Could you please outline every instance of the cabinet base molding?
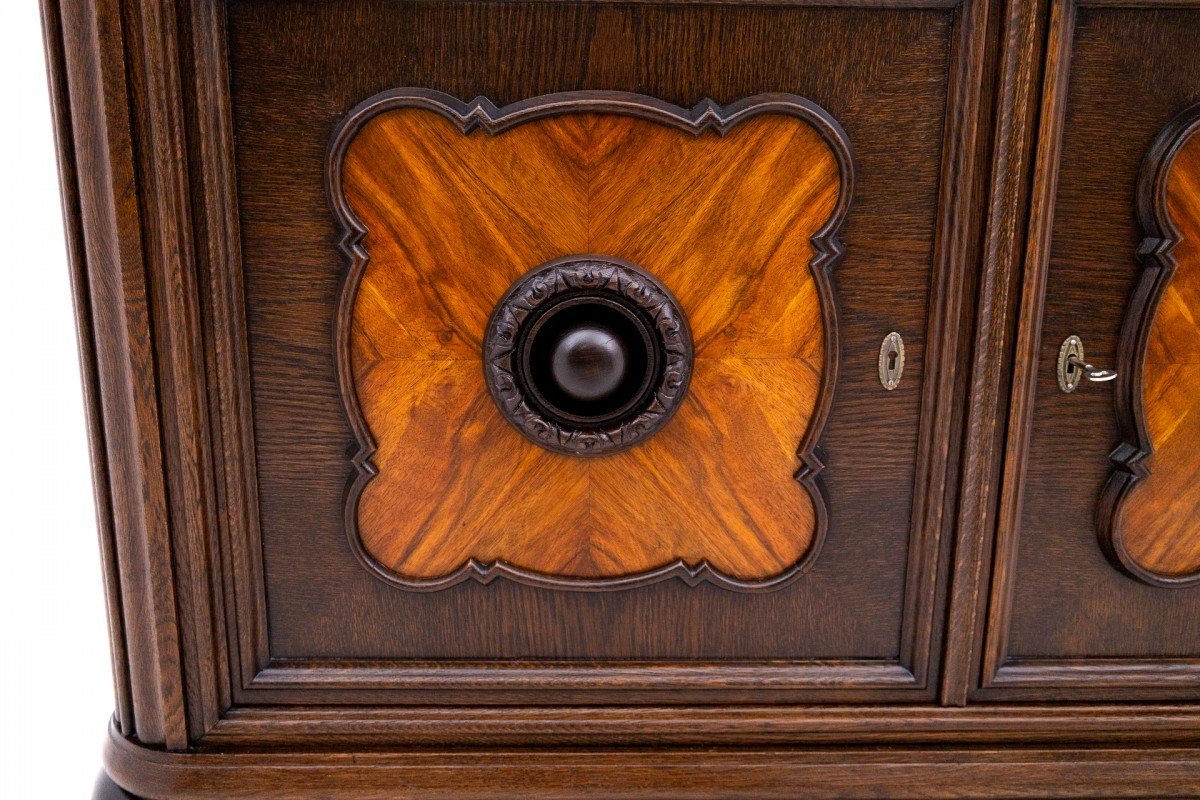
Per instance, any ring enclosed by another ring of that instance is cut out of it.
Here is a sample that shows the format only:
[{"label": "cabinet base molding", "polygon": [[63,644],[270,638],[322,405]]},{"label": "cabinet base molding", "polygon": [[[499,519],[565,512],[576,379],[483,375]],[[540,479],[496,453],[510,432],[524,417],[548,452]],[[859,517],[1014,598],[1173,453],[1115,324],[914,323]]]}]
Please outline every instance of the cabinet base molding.
[{"label": "cabinet base molding", "polygon": [[104,752],[107,774],[126,791],[146,799],[198,800],[212,798],[316,798],[337,799],[490,797],[549,798],[647,797],[664,798],[860,798],[887,797],[1026,798],[1200,797],[1200,748],[1024,747],[881,747],[869,749],[577,749],[352,751],[228,752],[173,753],[141,746],[112,729]]},{"label": "cabinet base molding", "polygon": [[948,745],[959,746],[1044,745],[1200,746],[1200,706],[1184,704],[1110,705],[1026,705],[949,706],[806,706],[784,705],[693,706],[383,707],[252,707],[231,709],[201,738],[200,749],[223,752],[288,748],[319,749],[333,741],[341,748],[473,748],[477,749],[547,747],[743,747],[871,745]]}]

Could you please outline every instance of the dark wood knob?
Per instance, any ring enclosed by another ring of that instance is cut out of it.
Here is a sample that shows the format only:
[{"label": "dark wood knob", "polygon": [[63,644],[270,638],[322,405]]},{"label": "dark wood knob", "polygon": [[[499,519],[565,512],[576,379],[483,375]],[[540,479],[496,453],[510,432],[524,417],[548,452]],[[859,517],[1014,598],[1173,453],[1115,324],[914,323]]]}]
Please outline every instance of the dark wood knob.
[{"label": "dark wood knob", "polygon": [[626,449],[664,426],[686,393],[692,362],[692,345],[686,319],[668,290],[649,274],[629,263],[596,256],[570,256],[544,264],[515,283],[493,310],[484,344],[485,373],[489,390],[505,418],[536,444],[559,453],[595,455]]},{"label": "dark wood knob", "polygon": [[610,396],[626,380],[629,357],[627,348],[619,336],[608,326],[595,323],[581,323],[567,329],[553,346],[551,361],[551,375],[560,389],[574,399],[590,402],[602,400]]}]

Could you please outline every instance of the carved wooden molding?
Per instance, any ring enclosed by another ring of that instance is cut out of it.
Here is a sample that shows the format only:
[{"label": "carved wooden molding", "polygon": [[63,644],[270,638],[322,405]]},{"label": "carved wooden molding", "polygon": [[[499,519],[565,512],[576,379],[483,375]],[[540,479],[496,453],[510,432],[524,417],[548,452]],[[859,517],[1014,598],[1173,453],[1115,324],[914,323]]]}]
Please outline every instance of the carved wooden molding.
[{"label": "carved wooden molding", "polygon": [[[1156,318],[1177,266],[1176,248],[1182,238],[1168,206],[1168,187],[1178,155],[1200,129],[1200,103],[1185,110],[1167,125],[1145,157],[1137,193],[1138,215],[1144,236],[1137,251],[1142,271],[1122,324],[1118,355],[1119,375],[1116,390],[1116,411],[1122,439],[1110,456],[1113,468],[1098,505],[1097,520],[1100,543],[1113,564],[1137,580],[1159,587],[1182,587],[1200,584],[1200,567],[1184,572],[1167,573],[1144,564],[1129,549],[1123,516],[1135,488],[1148,486],[1153,471],[1146,461],[1156,452],[1147,421],[1145,398],[1146,361]],[[1170,509],[1160,509],[1165,516]]]},{"label": "carved wooden molding", "polygon": [[[186,753],[163,752],[126,738],[111,726],[103,749],[106,769],[119,784],[142,796],[264,798],[285,795],[373,800],[394,797],[397,786],[450,786],[447,796],[494,793],[494,786],[519,786],[529,800],[585,796],[580,787],[603,787],[593,792],[610,796],[698,798],[734,795],[770,797],[794,795],[795,786],[812,787],[804,796],[817,800],[879,796],[922,797],[978,796],[981,785],[998,797],[1035,797],[1030,788],[1063,796],[1105,796],[1116,786],[1147,787],[1144,792],[1187,796],[1200,764],[1196,749],[1179,742],[1136,748],[1036,744],[1009,751],[1002,747],[965,747],[956,742],[940,747],[915,747],[897,733],[886,747],[830,748],[830,735],[819,740],[823,746],[796,749],[790,736],[780,745],[771,737],[763,744],[753,737],[739,747],[689,746],[632,747],[628,745],[551,748],[539,742],[536,747],[494,749],[472,752],[469,758],[448,747],[367,747],[354,742],[309,752],[248,750],[227,752],[212,747]],[[638,732],[665,727],[653,711],[634,708],[625,713],[642,716]],[[739,708],[735,717],[759,721],[764,713],[756,708]],[[698,721],[683,724],[704,725],[709,715],[704,708],[685,710]],[[408,741],[425,738],[411,726]],[[939,711],[921,710],[939,722]],[[926,725],[924,717],[904,726]],[[871,711],[855,714],[856,722]],[[346,725],[337,731],[345,739]]]},{"label": "carved wooden molding", "polygon": [[[486,584],[499,577],[535,586],[581,591],[632,588],[676,577],[692,586],[705,582],[736,591],[760,591],[781,588],[805,572],[819,553],[827,529],[827,513],[819,475],[824,466],[817,452],[836,386],[838,345],[836,311],[828,274],[842,258],[842,248],[838,235],[853,196],[853,160],[847,135],[827,112],[804,98],[784,93],[756,95],[725,106],[706,99],[688,110],[651,97],[623,92],[583,91],[544,95],[499,108],[484,97],[465,102],[440,92],[419,88],[400,88],[375,95],[354,108],[334,132],[328,152],[326,177],[332,207],[341,231],[339,246],[350,261],[334,320],[334,343],[340,394],[358,446],[351,459],[357,473],[347,491],[344,524],[354,553],[373,574],[393,585],[415,591],[441,590],[469,579]],[[343,183],[344,160],[356,135],[376,115],[399,109],[422,109],[440,114],[466,135],[478,129],[492,136],[524,123],[564,114],[615,114],[635,117],[696,135],[709,131],[724,135],[739,123],[767,114],[794,116],[810,125],[830,149],[838,169],[838,191],[833,213],[810,239],[813,254],[809,269],[816,285],[824,331],[823,369],[815,407],[796,454],[800,464],[793,476],[811,497],[814,520],[812,538],[801,559],[766,580],[747,580],[728,575],[703,560],[690,564],[681,558],[655,569],[616,577],[567,577],[528,570],[502,560],[484,561],[471,558],[450,573],[431,579],[407,577],[382,564],[365,548],[359,530],[359,502],[368,483],[380,473],[373,459],[378,447],[362,411],[351,360],[351,334],[356,295],[370,258],[363,241],[369,232],[348,204]]]},{"label": "carved wooden molding", "polygon": [[[489,390],[502,412],[523,435],[540,445],[557,452],[576,455],[602,455],[632,447],[664,426],[671,418],[686,392],[692,369],[693,346],[686,319],[669,291],[652,276],[629,263],[601,256],[568,256],[539,267],[519,280],[501,300],[493,314],[484,343],[484,369]],[[640,311],[649,348],[660,352],[659,363],[640,392],[641,399],[610,423],[585,430],[556,418],[554,413],[540,410],[532,388],[525,385],[516,351],[522,330],[538,311],[560,297],[585,291],[609,294],[621,299],[633,310]]]}]

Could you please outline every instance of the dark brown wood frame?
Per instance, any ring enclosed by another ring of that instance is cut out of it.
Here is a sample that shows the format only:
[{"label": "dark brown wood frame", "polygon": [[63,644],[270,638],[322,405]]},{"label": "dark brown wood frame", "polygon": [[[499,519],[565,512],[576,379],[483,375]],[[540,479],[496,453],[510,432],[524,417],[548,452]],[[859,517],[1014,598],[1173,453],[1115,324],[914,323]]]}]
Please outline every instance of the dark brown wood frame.
[{"label": "dark brown wood frame", "polygon": [[[902,651],[897,661],[849,660],[742,663],[631,663],[591,665],[584,671],[569,663],[512,664],[507,662],[358,662],[338,663],[262,660],[243,673],[244,685],[233,689],[237,702],[281,702],[297,689],[314,690],[321,703],[414,702],[412,690],[395,691],[396,685],[418,690],[423,701],[438,702],[464,691],[475,691],[480,702],[536,697],[551,702],[567,700],[572,695],[603,701],[633,702],[662,690],[694,689],[710,701],[860,701],[869,699],[914,701],[932,695],[928,682],[938,649],[934,616],[940,590],[937,564],[947,543],[940,527],[946,523],[940,504],[951,499],[943,470],[960,420],[950,385],[958,355],[951,347],[932,347],[923,395],[918,477],[903,618]],[[959,330],[967,277],[953,268],[970,242],[960,222],[969,213],[968,195],[949,181],[942,181],[935,276],[928,340],[948,344],[940,330]],[[731,126],[750,112],[774,111],[802,115],[827,137],[836,135],[837,123],[803,98],[767,95],[760,110],[730,105],[724,126]],[[967,126],[976,108],[959,108],[956,94],[955,113],[948,119],[942,173],[962,179],[970,173],[962,137],[975,135]],[[649,97],[653,118],[686,130],[705,130],[716,108],[702,102],[694,113]],[[967,0],[960,9],[956,48],[975,54],[983,46],[981,25],[972,29],[977,0]],[[483,124],[484,113],[436,92],[434,103],[453,104],[441,113],[454,117],[457,103],[462,125]],[[508,112],[504,127],[557,110],[550,106],[523,110],[524,101]],[[389,91],[363,102],[342,122],[345,129],[362,125],[353,121],[361,112],[370,117],[372,103],[387,102]],[[836,230],[842,211],[837,211],[829,223],[828,259],[837,255]],[[979,80],[979,74],[963,75],[952,69],[951,80]],[[261,589],[261,568],[247,580]],[[849,158],[848,140],[841,134],[843,152],[837,158]],[[839,163],[844,181],[852,175],[848,163]],[[257,548],[257,531],[246,530],[252,548]],[[227,344],[231,349],[244,351],[244,340]],[[612,110],[630,112],[628,103],[616,103]],[[833,309],[833,297],[822,298],[823,309]],[[812,561],[807,557],[799,563],[799,574]],[[242,570],[245,562],[235,558],[231,567]],[[598,93],[597,102],[603,104],[610,93]],[[265,619],[253,628],[265,633]],[[340,183],[330,170],[330,186]],[[342,147],[334,138],[331,153]],[[236,208],[232,194],[224,202]],[[977,100],[968,94],[963,104]],[[243,412],[249,430],[249,410]],[[943,482],[936,489],[926,482]],[[851,200],[848,192],[839,203]]]},{"label": "dark brown wood frame", "polygon": [[[42,0],[97,491],[118,701],[105,764],[121,785],[150,797],[267,796],[284,790],[361,798],[392,796],[398,785],[447,796],[518,786],[522,795],[780,796],[805,788],[813,797],[942,794],[960,796],[1155,796],[1195,794],[1200,760],[1200,711],[1195,704],[1080,706],[962,706],[979,687],[987,603],[1001,615],[985,630],[1001,630],[1011,542],[996,546],[997,583],[989,585],[994,527],[1011,532],[1013,475],[1028,436],[1029,378],[1025,373],[1038,337],[1013,340],[1017,313],[1035,324],[1039,282],[1044,282],[1046,243],[1073,4],[1057,1],[1048,41],[1044,0],[913,0],[907,7],[948,9],[955,19],[929,340],[948,343],[934,354],[923,394],[919,464],[899,661],[786,665],[624,665],[579,673],[558,665],[303,663],[272,660],[267,642],[232,156],[223,3],[217,0]],[[1151,678],[1195,680],[1197,661],[1002,665],[1003,638],[990,637],[986,684],[1041,688],[1002,697],[1065,696],[1081,681],[1100,682],[1115,702],[1130,703]],[[1037,179],[1029,186],[1043,40],[1050,51]],[[450,692],[475,690],[478,703],[521,700],[518,686],[537,707],[438,706]],[[715,705],[661,705],[654,690],[700,686]],[[804,707],[803,701],[929,701],[940,706]],[[1006,458],[1004,441],[1008,366],[1017,359],[1009,426],[1016,434]],[[1020,262],[1027,205],[1034,212],[1023,297]],[[637,708],[603,705],[605,688],[619,687]],[[892,0],[837,0],[836,5],[894,7]],[[810,749],[838,744],[872,745],[874,749]],[[965,298],[978,296],[973,325]],[[980,262],[979,274],[951,266]],[[385,706],[417,698],[428,706]]]},{"label": "dark brown wood frame", "polygon": [[1132,577],[1151,585],[1167,588],[1181,588],[1200,584],[1200,570],[1187,574],[1174,575],[1160,574],[1141,565],[1128,553],[1120,523],[1120,512],[1123,502],[1137,483],[1150,476],[1144,461],[1153,453],[1153,445],[1146,425],[1143,407],[1143,367],[1151,329],[1162,294],[1170,282],[1176,262],[1172,253],[1179,237],[1166,206],[1167,179],[1175,157],[1184,143],[1200,129],[1200,107],[1200,103],[1183,111],[1165,127],[1147,155],[1138,186],[1138,216],[1145,237],[1138,248],[1143,273],[1131,298],[1122,327],[1117,362],[1116,408],[1123,439],[1110,456],[1114,468],[1097,507],[1097,529],[1101,545],[1113,564]]},{"label": "dark brown wood frame", "polygon": [[[915,529],[932,533],[913,537],[901,656],[898,662],[845,661],[731,666],[727,664],[632,664],[591,668],[584,675],[566,665],[437,664],[370,662],[339,664],[272,661],[267,649],[253,472],[254,452],[250,421],[237,231],[228,130],[230,124],[219,7],[203,1],[190,7],[198,109],[193,118],[201,155],[194,202],[201,213],[197,248],[162,248],[173,255],[150,272],[197,270],[209,275],[213,346],[206,362],[197,336],[180,337],[192,378],[214,387],[218,404],[210,416],[171,413],[179,426],[191,419],[204,440],[220,430],[211,465],[223,478],[204,492],[199,486],[173,496],[206,508],[214,502],[205,492],[217,492],[224,514],[215,514],[220,541],[204,545],[207,571],[189,578],[198,624],[185,626],[194,634],[206,632],[186,654],[189,674],[196,676],[186,703],[205,712],[188,716],[191,737],[202,736],[231,704],[280,702],[297,689],[311,689],[314,702],[361,702],[365,690],[373,702],[390,702],[413,691],[388,692],[380,687],[409,686],[428,702],[437,702],[442,692],[520,687],[530,692],[604,692],[619,688],[628,699],[666,688],[705,687],[711,699],[917,699],[928,694],[929,670],[939,647],[932,620],[939,592],[936,566],[948,543],[938,532],[946,520],[939,507],[945,490],[929,484],[941,480],[957,420],[952,388],[954,352],[944,347],[926,386],[921,450],[924,475],[917,495],[939,499],[934,503],[919,502],[914,512]],[[943,330],[958,330],[964,275],[946,265],[961,262],[969,204],[952,180],[943,185],[943,219],[938,247],[940,269],[930,335],[935,341]],[[86,3],[66,4],[66,10],[88,18],[71,24],[70,30],[92,31],[91,45],[69,48],[66,68],[98,80],[80,95],[103,100],[103,81],[124,73],[126,53],[116,32],[108,32],[103,48],[93,24],[117,7],[100,5],[96,17]],[[963,148],[963,136],[974,137],[974,93],[967,93],[968,108],[957,105],[948,127],[946,157],[950,175],[970,174],[964,163],[975,146]],[[960,11],[960,46],[972,67],[955,69],[952,79],[974,85],[980,80],[979,50],[983,34],[973,2]],[[163,102],[183,103],[176,70],[164,67],[139,73]],[[182,743],[183,685],[171,703],[171,743]],[[182,628],[171,606],[156,595],[146,602],[162,603],[161,636]],[[179,643],[168,637],[163,674],[180,674]],[[124,638],[141,660],[154,656],[155,647],[133,646],[135,635],[154,638],[154,625],[144,633],[129,630]],[[153,530],[164,542],[146,554],[171,564],[164,526]],[[147,40],[147,47],[177,47],[171,30]],[[156,708],[139,698],[156,687],[140,683],[132,691],[136,708]],[[143,732],[145,741],[164,741],[165,719]],[[159,172],[181,181],[182,158]],[[145,568],[118,554],[118,568],[135,573]],[[229,632],[231,674],[223,678],[226,628]],[[149,119],[161,113],[177,123],[181,111],[147,108]],[[97,150],[93,157],[122,164],[120,152]],[[191,472],[174,456],[165,463],[179,475]],[[183,224],[161,227],[163,235],[191,229]],[[211,530],[198,524],[193,534],[205,542]],[[120,617],[146,625],[152,617],[124,614]],[[147,157],[169,159],[168,152],[146,148]],[[200,604],[211,586],[216,609]],[[149,328],[128,340],[150,341]],[[91,141],[108,142],[108,131],[101,131]],[[126,142],[132,133],[114,122]],[[203,301],[193,293],[190,308]],[[165,359],[159,368],[178,365]]]},{"label": "dark brown wood frame", "polygon": [[[946,675],[945,696],[962,702],[967,699],[1031,701],[1057,699],[1096,701],[1195,699],[1200,682],[1200,658],[1133,658],[1013,659],[1007,654],[1008,634],[1025,462],[1031,435],[1036,380],[1039,369],[1042,312],[1049,266],[1050,244],[1076,12],[1079,7],[1197,7],[1195,0],[1049,0],[1042,94],[1036,139],[1025,139],[1011,155],[1017,165],[1032,166],[1033,178],[1028,189],[1014,184],[1008,204],[1028,203],[1028,229],[1024,233],[1024,275],[1018,288],[1014,269],[1006,285],[991,290],[1007,307],[996,310],[992,320],[1016,318],[1016,342],[998,349],[978,351],[980,359],[1013,364],[1006,428],[996,427],[1004,392],[1003,366],[976,367],[996,372],[994,382],[972,393],[972,402],[990,407],[992,432],[964,483],[975,496],[963,501],[978,510],[976,518],[959,530],[959,541],[980,548],[972,565],[959,558],[954,579],[958,592],[951,611],[949,648],[960,659]],[[1010,113],[1031,115],[1031,87],[1038,79],[1036,61],[1018,66],[1023,108]],[[1015,227],[1007,233],[1010,261],[1020,252],[1021,230]],[[985,502],[994,491],[999,490],[994,521]],[[997,344],[1005,342],[999,327]],[[972,664],[970,653],[979,654]]]},{"label": "dark brown wood frame", "polygon": [[[351,459],[358,474],[347,491],[344,524],[353,552],[371,573],[397,587],[419,591],[439,590],[470,579],[486,584],[499,577],[531,585],[567,590],[592,591],[632,588],[678,577],[690,586],[706,582],[735,591],[763,591],[781,588],[799,577],[812,565],[825,538],[828,513],[819,475],[824,466],[817,449],[832,402],[838,367],[837,312],[829,277],[844,252],[838,234],[851,205],[854,188],[854,161],[849,139],[839,123],[823,109],[804,98],[787,94],[765,94],[743,99],[725,107],[706,99],[688,110],[649,96],[621,92],[577,91],[534,97],[500,108],[482,96],[467,103],[438,91],[419,88],[398,88],[369,97],[351,111],[334,132],[327,157],[327,187],[340,232],[339,244],[350,265],[338,301],[334,340],[341,397],[359,447]],[[712,568],[707,562],[692,566],[680,559],[649,572],[607,579],[575,579],[527,571],[503,562],[481,563],[473,559],[446,576],[429,580],[406,579],[378,562],[363,547],[357,523],[359,500],[367,484],[379,473],[371,458],[377,447],[359,405],[350,357],[350,334],[357,289],[369,263],[369,251],[361,244],[368,232],[347,204],[342,183],[342,167],[347,150],[361,128],[379,114],[402,108],[426,109],[444,117],[466,135],[478,129],[494,136],[526,122],[566,114],[619,114],[643,119],[697,136],[710,131],[722,136],[741,122],[766,114],[790,115],[812,126],[829,146],[838,164],[840,180],[838,201],[829,219],[811,238],[814,254],[809,266],[817,287],[826,344],[821,384],[812,417],[796,453],[800,466],[794,476],[812,499],[815,523],[811,544],[801,559],[778,575],[759,581],[740,580]]]},{"label": "dark brown wood frame", "polygon": [[[634,702],[657,698],[660,691],[693,690],[679,699],[712,702],[920,701],[933,695],[929,682],[940,648],[936,610],[945,587],[937,566],[947,551],[949,519],[942,509],[953,497],[954,487],[945,478],[961,419],[954,390],[959,356],[946,332],[957,331],[961,343],[970,333],[960,323],[970,278],[954,265],[968,262],[971,190],[951,180],[942,181],[929,340],[947,345],[931,349],[922,405],[919,465],[899,658],[894,661],[852,660],[743,663],[630,663],[590,665],[585,671],[570,663],[327,661],[278,660],[269,654],[254,474],[255,455],[252,435],[235,194],[232,173],[229,100],[224,72],[221,4],[216,0],[192,5],[196,92],[211,105],[192,119],[203,155],[198,164],[204,195],[194,200],[207,217],[198,257],[210,275],[213,358],[206,381],[219,392],[221,502],[221,567],[195,590],[199,596],[212,584],[225,588],[223,625],[228,626],[232,669],[227,689],[233,704],[293,702],[301,690],[315,703],[462,702],[467,691],[476,702]],[[947,123],[942,173],[965,182],[978,147],[978,91],[966,91],[982,80],[984,33],[979,0],[968,0],[953,11],[958,21],[954,46],[960,65],[951,69],[952,112]],[[206,641],[215,658],[224,658],[224,641],[218,636]],[[220,703],[207,707],[206,720],[220,718]],[[197,654],[192,667],[204,675],[203,659]]]},{"label": "dark brown wood frame", "polygon": [[[62,0],[62,30],[70,39],[58,68],[75,108],[62,133],[69,177],[80,157],[91,159],[82,180],[94,181],[126,168],[120,185],[134,187],[138,168],[153,174],[179,208],[163,219],[172,206],[149,202],[141,215],[117,216],[112,205],[80,208],[87,252],[140,246],[143,221],[149,242],[167,239],[143,261],[140,250],[130,250],[124,262],[93,261],[91,285],[106,280],[104,264],[123,265],[125,281],[152,274],[166,286],[188,287],[175,314],[125,314],[126,306],[149,293],[141,282],[124,287],[128,299],[105,297],[81,277],[78,287],[81,318],[101,335],[83,342],[89,359],[99,344],[142,345],[192,319],[157,364],[133,370],[134,353],[100,353],[102,379],[111,373],[148,396],[141,406],[123,406],[147,437],[146,451],[158,453],[155,369],[177,375],[173,385],[211,386],[215,407],[179,407],[192,393],[162,398],[182,441],[196,442],[190,460],[174,449],[109,476],[121,538],[111,563],[120,574],[160,574],[173,583],[142,596],[127,591],[113,598],[114,619],[131,662],[123,672],[130,685],[120,722],[142,740],[180,748],[210,732],[231,706],[285,702],[304,689],[315,703],[439,701],[449,692],[475,691],[480,702],[522,697],[513,686],[550,703],[572,694],[587,703],[617,689],[626,700],[653,697],[656,690],[695,686],[713,701],[916,700],[930,696],[929,677],[940,647],[933,615],[943,591],[937,568],[950,544],[940,530],[950,523],[941,508],[954,494],[944,477],[958,431],[956,352],[950,346],[933,355],[923,403],[919,486],[912,540],[900,659],[894,662],[846,661],[750,665],[666,663],[592,667],[584,674],[565,664],[526,665],[362,662],[330,664],[272,660],[267,647],[245,341],[221,3],[189,3],[184,21],[191,33],[185,57],[164,3],[134,4],[122,15],[118,1]],[[957,19],[952,112],[947,123],[944,174],[963,180],[982,145],[979,120],[985,37],[982,2],[971,0],[951,11]],[[968,334],[959,321],[969,284],[960,265],[971,247],[970,188],[943,181],[930,341],[941,341],[948,330]],[[209,525],[188,517],[180,527],[125,521],[144,519],[142,505],[152,500],[163,470],[182,482],[173,496],[178,507],[210,509]],[[143,133],[122,116],[126,73],[142,116],[165,129],[163,147],[133,147]],[[98,463],[104,465],[104,431],[125,424],[96,402]],[[77,194],[114,203],[123,196],[110,184],[87,186]],[[202,304],[213,325],[199,337],[192,326]],[[184,122],[193,134],[199,157],[184,158]],[[194,81],[195,109],[182,102],[186,80]],[[100,392],[107,398],[127,397],[121,383]],[[133,489],[139,479],[149,487],[148,501]],[[180,237],[194,234],[195,246],[178,247]],[[189,164],[198,172],[193,182],[184,174]]]},{"label": "dark brown wood frame", "polygon": [[147,750],[113,731],[106,744],[106,767],[118,783],[146,796],[185,800],[235,796],[271,797],[291,786],[317,797],[344,800],[368,800],[396,797],[399,791],[410,797],[575,798],[671,797],[760,800],[766,798],[854,799],[923,797],[936,796],[993,800],[998,797],[1048,797],[1065,798],[1195,796],[1196,750],[1186,747],[1130,748],[946,748],[880,747],[860,750],[796,749],[723,750],[667,749],[601,751],[587,749],[494,751],[467,754],[447,750],[369,751],[357,753],[301,752],[246,754],[214,752],[183,754]]}]

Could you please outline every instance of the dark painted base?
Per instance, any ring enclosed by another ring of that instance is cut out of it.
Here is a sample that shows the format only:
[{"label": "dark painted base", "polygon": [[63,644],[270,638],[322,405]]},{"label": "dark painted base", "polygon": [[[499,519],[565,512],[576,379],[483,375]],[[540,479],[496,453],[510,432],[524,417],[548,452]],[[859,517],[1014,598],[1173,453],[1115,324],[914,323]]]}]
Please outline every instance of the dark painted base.
[{"label": "dark painted base", "polygon": [[108,775],[104,770],[101,770],[95,783],[92,800],[139,800],[121,789]]}]

